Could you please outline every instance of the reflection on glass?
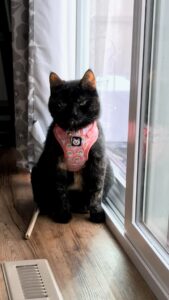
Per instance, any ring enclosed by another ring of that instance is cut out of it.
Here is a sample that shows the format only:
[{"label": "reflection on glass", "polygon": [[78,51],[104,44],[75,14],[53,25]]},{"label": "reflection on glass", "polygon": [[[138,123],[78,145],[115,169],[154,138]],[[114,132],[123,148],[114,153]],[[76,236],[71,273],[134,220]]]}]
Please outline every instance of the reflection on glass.
[{"label": "reflection on glass", "polygon": [[101,116],[101,120],[107,144],[107,150],[114,168],[115,176],[117,180],[116,189],[111,197],[110,204],[113,202],[112,208],[116,207],[120,212],[123,217],[124,215],[125,195],[126,173],[127,142],[128,132],[128,117],[129,105],[130,83],[131,56],[132,34],[133,10],[133,0],[99,0],[92,0],[90,3],[90,52],[89,56],[90,60],[90,66],[95,72],[97,80],[97,85],[101,101],[101,105],[102,111]]},{"label": "reflection on glass", "polygon": [[169,49],[169,37],[168,33],[169,21],[169,2],[167,1],[160,2],[157,11],[154,34],[152,65],[150,75],[150,87],[149,102],[147,110],[148,112],[146,117],[147,121],[144,130],[144,142],[143,163],[145,171],[144,175],[143,202],[142,220],[146,226],[167,251],[169,251],[169,61],[168,57]]}]

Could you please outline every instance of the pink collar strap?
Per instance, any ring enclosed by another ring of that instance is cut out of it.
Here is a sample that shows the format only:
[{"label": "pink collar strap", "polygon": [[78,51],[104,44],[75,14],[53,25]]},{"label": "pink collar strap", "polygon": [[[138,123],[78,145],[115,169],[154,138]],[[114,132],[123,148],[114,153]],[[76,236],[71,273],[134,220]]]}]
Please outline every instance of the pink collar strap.
[{"label": "pink collar strap", "polygon": [[63,150],[64,154],[64,156],[68,171],[76,172],[80,170],[88,159],[88,155],[90,150],[92,146],[96,141],[99,133],[96,121],[86,127],[81,129],[77,131],[73,131],[69,132],[64,130],[57,125],[56,124],[53,130],[56,139],[59,143]]}]

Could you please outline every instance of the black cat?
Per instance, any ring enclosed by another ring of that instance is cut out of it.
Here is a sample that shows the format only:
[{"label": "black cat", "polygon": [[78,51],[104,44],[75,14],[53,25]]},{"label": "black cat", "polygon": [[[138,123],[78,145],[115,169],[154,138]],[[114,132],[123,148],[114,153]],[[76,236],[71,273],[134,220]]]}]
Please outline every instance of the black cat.
[{"label": "black cat", "polygon": [[113,181],[113,176],[108,159],[105,154],[105,150],[104,139],[101,127],[98,121],[100,110],[100,105],[96,85],[95,77],[92,71],[88,70],[84,75],[82,79],[78,81],[62,81],[55,73],[51,73],[49,78],[51,93],[48,106],[53,120],[49,128],[44,149],[36,165],[33,167],[31,177],[34,199],[42,213],[47,214],[56,222],[67,223],[71,218],[71,212],[83,212],[90,211],[90,220],[94,222],[102,222],[106,219],[101,204],[104,200]]}]

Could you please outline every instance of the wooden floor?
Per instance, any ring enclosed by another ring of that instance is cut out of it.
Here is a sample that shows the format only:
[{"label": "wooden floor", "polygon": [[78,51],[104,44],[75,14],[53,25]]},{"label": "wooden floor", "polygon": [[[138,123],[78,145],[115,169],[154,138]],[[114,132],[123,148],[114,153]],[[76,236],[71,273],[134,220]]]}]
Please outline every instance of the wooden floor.
[{"label": "wooden floor", "polygon": [[[86,300],[90,299],[121,300],[149,300],[155,298],[145,282],[135,268],[105,225],[99,225],[90,223],[87,215],[75,215],[70,223],[65,225],[60,224],[56,224],[46,217],[39,217],[33,233],[31,239],[27,241],[23,239],[24,234],[30,218],[33,207],[32,195],[30,183],[30,177],[28,173],[22,171],[12,174],[0,175],[0,261],[40,258],[46,258],[49,262],[61,291],[65,300]],[[1,270],[0,271],[0,300],[8,300]]]}]

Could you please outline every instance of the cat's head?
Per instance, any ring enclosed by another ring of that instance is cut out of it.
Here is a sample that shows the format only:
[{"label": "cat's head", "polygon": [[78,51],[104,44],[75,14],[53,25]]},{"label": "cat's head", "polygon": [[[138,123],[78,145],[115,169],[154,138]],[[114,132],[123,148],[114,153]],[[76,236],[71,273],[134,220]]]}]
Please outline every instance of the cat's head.
[{"label": "cat's head", "polygon": [[98,95],[96,88],[96,82],[94,74],[91,70],[86,71],[86,72],[81,80],[65,81],[59,78],[59,76],[54,73],[51,73],[49,78],[50,84],[50,88],[51,92],[49,100],[49,110],[54,121],[57,125],[66,130],[77,130],[85,127],[96,120],[99,116],[100,109],[100,105]]}]

